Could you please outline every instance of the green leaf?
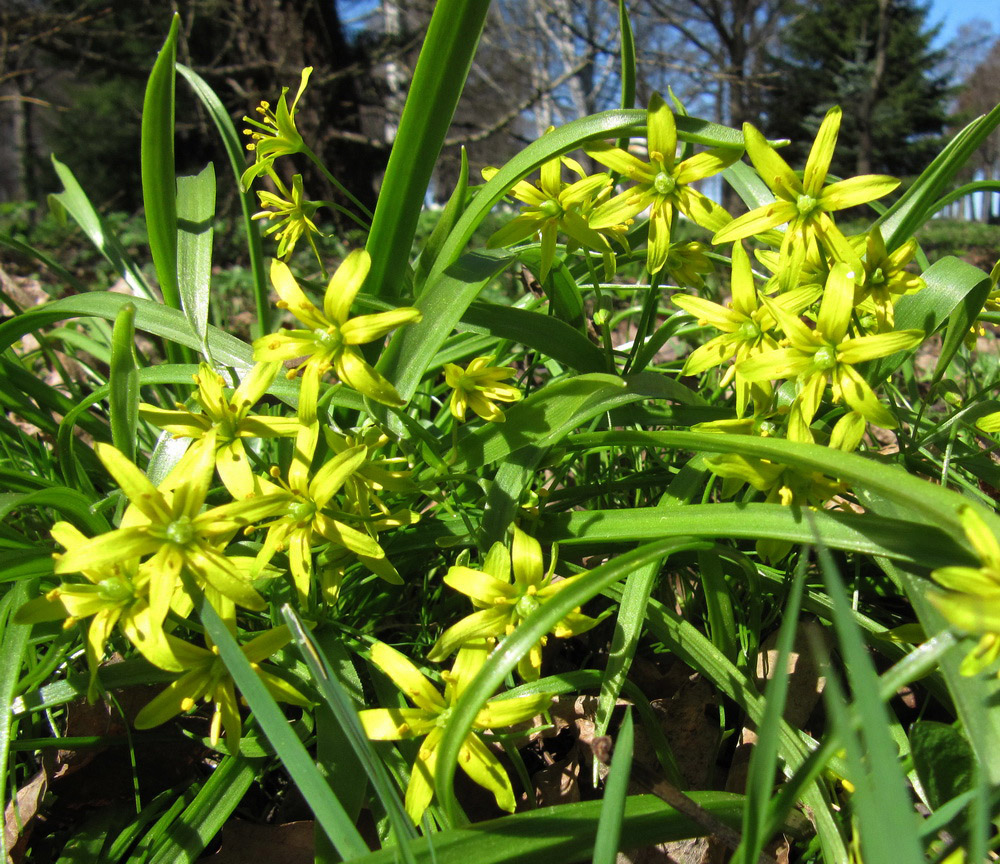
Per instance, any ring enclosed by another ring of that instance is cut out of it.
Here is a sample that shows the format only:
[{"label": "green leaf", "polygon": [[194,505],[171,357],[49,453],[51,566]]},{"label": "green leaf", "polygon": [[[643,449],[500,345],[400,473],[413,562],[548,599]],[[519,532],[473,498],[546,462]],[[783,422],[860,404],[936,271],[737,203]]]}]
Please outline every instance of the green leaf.
[{"label": "green leaf", "polygon": [[[948,327],[934,373],[934,382],[940,380],[982,308],[991,286],[988,274],[964,261],[949,256],[938,260],[922,274],[927,287],[915,293],[903,296],[895,308],[895,326],[896,330],[921,329],[929,337],[947,323]],[[873,362],[865,377],[873,384],[882,382],[918,350],[918,346],[908,351],[900,352]]]},{"label": "green leaf", "polygon": [[260,765],[244,756],[225,756],[218,766],[200,788],[194,798],[167,829],[153,851],[149,864],[191,864],[200,857],[205,848],[238,806],[253,782]]},{"label": "green leaf", "polygon": [[202,78],[190,68],[182,64],[176,64],[177,70],[187,81],[203,104],[215,124],[223,143],[238,191],[252,274],[252,289],[255,302],[257,320],[254,326],[254,335],[259,336],[270,332],[271,308],[269,296],[269,283],[265,270],[262,243],[258,222],[251,218],[257,207],[253,191],[241,189],[240,179],[245,168],[245,151],[228,112],[216,94]]},{"label": "green leaf", "polygon": [[463,315],[457,329],[461,331],[486,334],[502,339],[509,340],[534,349],[546,357],[581,373],[604,371],[606,366],[602,351],[580,332],[565,322],[551,316],[515,307],[503,306],[474,301]]},{"label": "green leaf", "polygon": [[174,309],[182,309],[178,286],[177,259],[177,222],[174,153],[175,65],[180,16],[174,12],[167,37],[156,59],[147,82],[143,105],[141,129],[141,168],[143,199],[149,244],[161,292],[166,305]]},{"label": "green leaf", "polygon": [[[540,809],[440,832],[417,840],[413,845],[419,864],[542,864],[571,864],[589,858],[594,847],[602,802],[587,801]],[[622,834],[631,846],[641,847],[705,835],[706,830],[651,794],[627,797],[622,822]],[[690,797],[702,808],[730,825],[738,825],[743,797],[721,792],[690,792]],[[387,848],[355,860],[351,864],[395,864],[399,850]]]},{"label": "green leaf", "polygon": [[345,861],[368,854],[369,849],[327,783],[320,774],[301,741],[291,728],[286,717],[270,694],[223,622],[207,600],[202,600],[200,607],[201,618],[207,632],[219,650],[222,659],[259,724],[329,839]]},{"label": "green leaf", "polygon": [[[925,858],[917,838],[918,819],[913,810],[906,779],[899,761],[896,746],[889,732],[890,720],[888,712],[880,697],[878,676],[853,616],[845,587],[825,544],[818,547],[819,560],[828,591],[833,601],[833,622],[854,702],[848,704],[838,677],[834,674],[828,674],[825,701],[841,743],[845,747],[849,778],[855,787],[851,800],[851,808],[858,825],[858,834],[865,861],[873,864],[922,864]],[[856,732],[851,720],[858,723],[860,731]]]},{"label": "green leaf", "polygon": [[[27,601],[31,593],[30,582],[26,579],[15,584],[0,601],[0,789],[4,789],[4,800],[7,800],[8,781],[9,751],[14,726],[13,697],[28,644],[31,626],[14,623],[13,617],[16,610]],[[0,838],[0,860],[8,861],[7,835],[6,830]]]},{"label": "green leaf", "polygon": [[503,640],[455,704],[441,741],[435,776],[435,788],[439,801],[452,819],[457,818],[458,810],[452,786],[459,750],[469,732],[478,710],[497,690],[522,657],[564,616],[647,562],[684,550],[702,547],[700,542],[671,539],[653,542],[626,553],[586,573],[576,582],[555,594],[527,617],[517,629]]},{"label": "green leaf", "polygon": [[115,320],[112,339],[108,389],[111,432],[114,445],[133,462],[135,458],[139,397],[138,370],[134,354],[135,328],[135,303],[126,303],[121,308]]},{"label": "green leaf", "polygon": [[[411,396],[436,353],[479,291],[502,267],[489,273],[489,264],[480,264],[477,272],[469,273],[468,256],[460,257],[479,224],[515,183],[526,177],[545,162],[580,145],[589,139],[614,137],[642,130],[646,121],[646,110],[618,110],[601,113],[570,122],[535,141],[506,163],[488,183],[481,187],[461,216],[439,252],[422,292],[415,305],[423,311],[424,319],[418,325],[402,328],[395,333],[376,366],[396,387],[405,400]],[[722,126],[688,117],[676,117],[678,133],[682,139],[712,146],[743,146],[742,134]],[[495,260],[497,256],[475,251],[475,259]],[[374,230],[368,246],[373,246]],[[514,257],[507,255],[507,264]]]},{"label": "green leaf", "polygon": [[[747,539],[772,538],[809,546],[815,538],[802,511],[776,504],[758,503],[716,503],[690,505],[666,511],[658,508],[626,508],[615,510],[594,509],[545,515],[536,535],[540,542],[567,545],[601,545],[649,541],[661,537],[742,538]],[[869,513],[861,515],[822,509],[813,515],[825,541],[830,547],[870,555],[882,555],[911,564],[929,567],[941,566],[967,559],[967,553],[945,532],[923,523],[889,518]]]},{"label": "green leaf", "polygon": [[930,804],[935,810],[959,795],[973,788],[976,768],[975,757],[971,747],[961,732],[952,725],[930,720],[919,720],[910,727],[909,738],[914,765]]},{"label": "green leaf", "polygon": [[415,230],[426,191],[471,66],[490,4],[488,0],[437,0],[418,59],[384,176],[366,247],[372,259],[369,281],[384,299],[401,298]]},{"label": "green leaf", "polygon": [[464,145],[461,149],[461,160],[458,179],[455,187],[420,255],[414,274],[414,294],[418,297],[445,240],[465,207],[468,190],[469,163]]},{"label": "green leaf", "polygon": [[[610,769],[605,785],[592,859],[593,864],[615,864],[621,838],[633,752],[634,732],[631,711],[627,710],[616,740]],[[627,838],[630,846],[632,838]]]},{"label": "green leaf", "polygon": [[138,266],[131,259],[118,239],[111,233],[71,171],[53,155],[50,160],[64,188],[63,192],[51,196],[71,215],[93,244],[124,280],[136,295],[153,300],[154,294]]},{"label": "green leaf", "polygon": [[202,344],[202,353],[211,361],[211,357],[206,341],[210,296],[213,231],[213,221],[215,213],[216,183],[213,163],[209,163],[198,175],[182,176],[177,179],[177,268],[180,297],[183,310],[196,336]]},{"label": "green leaf", "polygon": [[1000,104],[990,112],[974,120],[956,135],[893,206],[877,220],[876,224],[881,226],[887,249],[891,252],[906,242],[935,211],[936,202],[957,174],[966,164],[970,157],[1000,123]]},{"label": "green leaf", "polygon": [[308,667],[314,683],[343,733],[356,759],[367,775],[392,825],[399,848],[404,860],[411,861],[410,841],[417,836],[410,819],[382,761],[378,756],[373,745],[366,735],[358,717],[356,707],[322,651],[291,606],[287,604],[282,608],[282,613],[293,635],[293,639]]},{"label": "green leaf", "polygon": [[[161,304],[111,292],[93,292],[57,300],[0,323],[0,353],[28,332],[68,318],[92,316],[114,321],[124,303],[134,303],[136,308],[136,329],[197,350],[200,346],[182,312],[165,307]],[[235,369],[241,379],[253,366],[251,346],[222,329],[209,326],[207,340],[216,362]],[[297,404],[299,383],[279,375],[268,391],[294,409]],[[339,387],[330,400],[332,404],[358,410],[363,408],[361,397],[354,391]]]}]

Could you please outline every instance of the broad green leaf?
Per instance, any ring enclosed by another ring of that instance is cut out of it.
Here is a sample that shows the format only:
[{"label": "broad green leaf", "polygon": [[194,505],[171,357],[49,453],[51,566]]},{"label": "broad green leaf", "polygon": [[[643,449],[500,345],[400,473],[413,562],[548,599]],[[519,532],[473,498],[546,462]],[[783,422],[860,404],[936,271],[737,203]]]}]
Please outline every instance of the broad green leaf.
[{"label": "broad green leaf", "polygon": [[254,335],[259,336],[270,332],[270,323],[272,314],[269,296],[269,282],[265,271],[261,237],[258,222],[251,218],[256,209],[256,202],[253,191],[240,189],[240,179],[245,168],[245,151],[228,111],[215,93],[199,75],[183,64],[176,64],[177,70],[187,81],[206,109],[218,131],[226,152],[239,195],[240,203],[252,274],[252,287],[256,312]]},{"label": "broad green leaf", "polygon": [[175,11],[167,36],[148,78],[143,105],[141,129],[141,168],[143,199],[149,244],[161,292],[166,305],[177,310],[181,309],[181,300],[178,289],[176,188],[174,158],[175,69],[180,16]]},{"label": "broad green leaf", "polygon": [[[31,584],[27,579],[15,584],[0,601],[0,789],[4,789],[4,797],[7,801],[9,761],[8,756],[14,728],[13,696],[27,648],[31,626],[13,623],[13,614],[31,597]],[[0,859],[8,861],[7,831],[0,838]]]},{"label": "broad green leaf", "polygon": [[136,441],[136,429],[138,421],[139,385],[138,369],[135,358],[135,304],[126,302],[121,308],[115,320],[112,339],[108,389],[110,422],[113,444],[132,461],[135,461]]},{"label": "broad green leaf", "polygon": [[[595,845],[601,801],[587,801],[544,808],[437,833],[417,840],[413,845],[418,864],[510,864],[571,864],[589,858]],[[630,845],[641,847],[704,835],[707,831],[651,794],[627,797],[622,822],[622,834]],[[730,825],[738,826],[743,797],[721,792],[693,792],[689,795],[700,807]],[[354,860],[351,864],[397,864],[399,850],[388,848]]]},{"label": "broad green leaf", "polygon": [[[580,332],[565,322],[548,315],[515,307],[503,306],[474,301],[464,313],[457,327],[459,331],[487,334],[524,345],[563,365],[582,373],[605,371],[606,365],[603,352]],[[444,362],[439,354],[436,362]]]},{"label": "broad green leaf", "polygon": [[979,147],[1000,123],[1000,104],[990,112],[974,120],[958,133],[911,185],[904,194],[876,223],[880,225],[887,249],[891,252],[907,241],[915,232],[934,212],[936,202],[960,170],[965,166],[973,152]]},{"label": "broad green leaf", "polygon": [[[545,543],[557,542],[563,545],[644,542],[663,537],[740,538],[748,539],[769,538],[784,540],[796,544],[812,544],[814,536],[801,510],[765,503],[718,503],[689,505],[667,511],[657,508],[592,509],[544,516],[537,534],[539,541]],[[968,559],[968,554],[943,531],[922,523],[884,517],[870,513],[861,515],[822,509],[813,515],[825,541],[830,547],[864,554],[881,555],[912,564],[931,567]]]},{"label": "broad green leaf", "polygon": [[177,268],[180,297],[183,310],[196,336],[202,344],[201,350],[207,359],[212,360],[206,340],[210,298],[213,228],[215,212],[216,184],[213,164],[209,163],[198,175],[182,176],[177,179]]},{"label": "broad green leaf", "polygon": [[[425,194],[471,66],[490,4],[488,0],[438,0],[434,7],[410,86],[384,176],[366,247],[372,258],[369,284],[374,285],[381,296],[391,300],[401,297],[414,235]],[[406,399],[413,393],[400,391]]]},{"label": "broad green leaf", "polygon": [[975,778],[975,756],[967,740],[955,726],[931,720],[919,720],[910,727],[909,737],[914,765],[931,807],[937,809],[947,802],[972,788]]},{"label": "broad green leaf", "polygon": [[[937,261],[922,274],[927,287],[917,292],[902,297],[894,310],[896,330],[922,329],[928,337],[947,324],[947,329],[934,373],[934,382],[940,380],[980,311],[991,288],[988,273],[954,257],[946,257]],[[915,348],[888,356],[872,363],[866,377],[873,385],[882,382],[919,348]]]}]

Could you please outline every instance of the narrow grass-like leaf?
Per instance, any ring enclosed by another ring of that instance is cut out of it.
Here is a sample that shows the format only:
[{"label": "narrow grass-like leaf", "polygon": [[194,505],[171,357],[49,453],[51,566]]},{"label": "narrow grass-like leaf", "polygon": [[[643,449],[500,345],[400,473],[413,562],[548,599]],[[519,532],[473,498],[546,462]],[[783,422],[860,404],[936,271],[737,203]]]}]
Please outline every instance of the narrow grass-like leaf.
[{"label": "narrow grass-like leaf", "polygon": [[216,183],[213,163],[209,163],[198,175],[182,176],[177,179],[177,262],[178,284],[182,308],[196,336],[202,344],[202,353],[211,361],[210,351],[206,341],[210,296],[213,230],[215,210]]},{"label": "narrow grass-like leaf", "polygon": [[769,838],[766,833],[769,803],[779,763],[780,742],[778,733],[779,722],[783,715],[789,686],[788,659],[793,648],[801,606],[807,558],[803,556],[796,571],[784,610],[776,644],[777,656],[774,674],[767,686],[764,696],[765,708],[762,721],[759,726],[757,741],[753,748],[747,774],[747,803],[743,816],[742,838],[733,860],[737,864],[755,864]]},{"label": "narrow grass-like leaf", "polygon": [[904,243],[933,213],[936,202],[959,171],[964,167],[972,153],[979,147],[1000,123],[1000,104],[990,112],[976,119],[959,132],[919,176],[904,194],[876,223],[880,225],[887,248],[890,252]]},{"label": "narrow grass-like leaf", "polygon": [[[859,834],[864,860],[870,864],[919,864],[925,860],[917,839],[917,819],[910,800],[906,779],[898,760],[896,747],[888,732],[889,722],[888,712],[880,697],[877,674],[854,622],[843,582],[825,544],[818,546],[819,561],[829,593],[833,601],[834,625],[854,701],[849,708],[844,707],[842,690],[833,676],[827,678],[827,704],[845,750],[855,790],[851,797],[852,809],[859,826]],[[848,712],[856,713],[860,720],[860,735],[843,725],[848,721]]]},{"label": "narrow grass-like leaf", "polygon": [[7,233],[0,231],[0,246],[4,246],[18,254],[38,261],[70,287],[79,292],[88,290],[86,286],[64,267],[48,255],[35,247],[14,238]]},{"label": "narrow grass-like leaf", "polygon": [[[647,625],[653,637],[662,642],[681,660],[701,673],[717,687],[719,691],[737,703],[758,727],[763,723],[766,701],[741,671],[724,657],[706,637],[674,610],[651,598],[647,610]],[[835,819],[824,791],[814,783],[818,772],[807,774],[804,790],[789,806],[800,800],[809,807],[824,849],[825,861],[846,864],[848,856]],[[816,742],[803,732],[794,729],[780,717],[777,726],[780,758],[789,774],[807,762],[809,751],[817,747]],[[620,598],[620,587],[612,584],[604,593],[616,600]],[[831,759],[825,754],[820,767]]]},{"label": "narrow grass-like leaf", "polygon": [[362,727],[355,707],[345,689],[336,676],[329,662],[294,610],[287,603],[282,609],[282,614],[293,635],[293,639],[311,673],[313,682],[345,734],[350,745],[371,783],[392,825],[400,852],[404,861],[413,861],[409,840],[418,836],[382,760],[378,756]]},{"label": "narrow grass-like leaf", "polygon": [[[115,319],[122,305],[130,301],[136,305],[136,328],[197,350],[200,346],[182,312],[165,307],[161,304],[110,292],[94,292],[89,294],[64,298],[50,303],[0,323],[0,351],[4,350],[27,332],[68,318],[93,316],[110,320]],[[226,331],[209,325],[207,339],[216,362],[235,369],[241,379],[253,367],[252,350],[249,345]],[[297,406],[299,383],[279,375],[268,391],[293,408]],[[358,410],[363,408],[362,398],[354,391],[339,387],[330,400],[332,404]]]},{"label": "narrow grass-like leaf", "polygon": [[167,830],[152,854],[149,864],[190,864],[199,858],[207,845],[234,811],[253,782],[259,769],[259,765],[245,756],[225,756],[219,765],[201,787],[195,797]]},{"label": "narrow grass-like leaf", "polygon": [[[9,754],[14,716],[12,709],[13,695],[17,684],[31,629],[30,625],[17,624],[13,620],[14,612],[27,601],[30,595],[30,583],[26,580],[15,584],[0,601],[0,787],[3,791],[5,802],[9,775]],[[7,834],[6,830],[0,840],[0,860],[8,860]]]},{"label": "narrow grass-like leaf", "polygon": [[633,751],[634,735],[632,716],[630,711],[626,711],[625,717],[616,739],[609,773],[606,779],[592,858],[593,864],[615,864],[622,834],[622,830]]},{"label": "narrow grass-like leaf", "polygon": [[72,216],[91,242],[126,282],[135,294],[147,299],[153,299],[154,294],[138,266],[133,262],[120,242],[109,230],[69,168],[52,155],[51,160],[65,191],[52,196]]},{"label": "narrow grass-like leaf", "polygon": [[257,207],[253,191],[240,188],[240,179],[245,167],[245,152],[236,129],[227,110],[213,90],[196,72],[182,64],[176,64],[176,69],[186,80],[207,110],[218,131],[227,155],[239,195],[240,203],[252,274],[252,291],[255,303],[256,317],[254,335],[259,336],[270,332],[271,308],[268,293],[268,280],[265,270],[262,243],[258,222],[251,218]]},{"label": "narrow grass-like leaf", "polygon": [[[617,510],[594,510],[546,515],[537,534],[539,541],[606,548],[609,543],[644,542],[667,536],[693,536],[705,538],[754,538],[767,537],[804,545],[812,542],[811,530],[799,511],[776,504],[754,503],[702,504],[694,504],[666,512],[655,508],[625,508]],[[862,515],[826,510],[813,514],[829,547],[867,554],[880,555],[922,566],[945,566],[958,560],[970,560],[959,545],[940,529],[917,522],[892,519],[871,514]]]},{"label": "narrow grass-like leaf", "polygon": [[149,245],[161,292],[167,306],[181,310],[177,268],[177,222],[174,156],[175,67],[180,17],[175,11],[165,41],[150,72],[144,97],[141,128],[141,168],[143,199]]},{"label": "narrow grass-like leaf", "polygon": [[[414,849],[418,864],[541,864],[569,864],[590,858],[594,846],[601,806],[601,801],[588,801],[543,808],[445,831],[414,841]],[[705,835],[706,829],[683,816],[655,796],[642,795],[627,797],[621,832],[630,845],[640,847]],[[738,826],[743,797],[722,792],[693,792],[689,795],[700,807],[730,825]],[[351,864],[396,864],[399,852],[391,847],[358,859]]]},{"label": "narrow grass-like leaf", "polygon": [[423,200],[472,63],[490,4],[488,0],[438,0],[432,14],[413,76],[383,180],[366,248],[373,258],[369,280],[383,298],[394,299],[402,296],[404,275],[409,265],[410,252]]},{"label": "narrow grass-like leaf", "polygon": [[454,189],[419,257],[414,274],[414,296],[419,296],[424,283],[436,260],[442,245],[454,226],[465,207],[468,193],[469,166],[467,153],[464,145],[461,149],[461,159],[458,178]]},{"label": "narrow grass-like leaf", "polygon": [[139,397],[138,370],[134,354],[135,332],[135,304],[125,303],[115,320],[112,339],[108,389],[109,395],[109,411],[112,439],[115,447],[134,461],[135,455]]},{"label": "narrow grass-like leaf", "polygon": [[[518,180],[523,179],[545,162],[594,138],[619,136],[642,128],[646,121],[646,111],[635,109],[608,111],[568,123],[532,143],[511,160],[483,187],[465,210],[442,247],[416,305],[424,312],[424,319],[420,324],[403,328],[395,333],[376,367],[391,380],[404,398],[410,398],[432,359],[468,306],[489,279],[480,280],[464,275],[468,264],[456,271],[452,269],[478,226],[492,208]],[[684,139],[713,146],[743,146],[742,135],[728,128],[687,117],[676,117],[678,135]],[[476,258],[489,258],[484,253],[476,252]]]},{"label": "narrow grass-like leaf", "polygon": [[292,730],[286,718],[209,602],[203,599],[200,605],[201,619],[206,631],[218,648],[222,659],[262,729],[331,842],[346,861],[369,853],[368,847],[325,780],[320,774],[301,741]]}]

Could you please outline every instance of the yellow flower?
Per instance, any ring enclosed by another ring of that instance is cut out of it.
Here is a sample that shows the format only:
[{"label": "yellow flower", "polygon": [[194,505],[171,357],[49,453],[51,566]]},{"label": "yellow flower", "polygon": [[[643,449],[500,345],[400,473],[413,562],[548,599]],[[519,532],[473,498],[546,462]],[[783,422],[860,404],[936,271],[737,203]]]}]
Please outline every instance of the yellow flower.
[{"label": "yellow flower", "polygon": [[747,122],[743,127],[747,153],[762,179],[777,197],[776,201],[753,210],[717,230],[712,242],[718,244],[746,238],[787,223],[780,254],[782,288],[786,290],[795,285],[811,239],[818,239],[836,260],[849,264],[860,273],[860,259],[828,214],[835,211],[866,203],[886,195],[899,185],[899,181],[891,177],[878,175],[863,175],[824,186],[834,151],[841,121],[841,109],[835,105],[826,115],[811,149],[801,179],[769,144],[761,133]]},{"label": "yellow flower", "polygon": [[[489,653],[489,646],[485,639],[467,645],[458,653],[451,671],[442,673],[445,684],[443,695],[407,657],[384,643],[376,643],[371,650],[371,659],[406,695],[416,707],[412,708],[369,709],[358,712],[367,737],[377,740],[396,740],[426,736],[413,765],[405,797],[405,809],[416,824],[434,795],[434,777],[439,744],[453,707],[484,664]],[[475,732],[470,732],[460,747],[458,764],[472,780],[492,793],[499,808],[512,812],[516,808],[511,782],[501,764]],[[493,698],[481,707],[473,722],[473,730],[497,730],[529,720],[546,710],[551,702],[552,694],[546,693],[514,698]]]},{"label": "yellow flower", "polygon": [[[467,642],[487,637],[502,637],[513,632],[519,624],[544,602],[585,575],[581,574],[553,582],[554,558],[547,574],[543,568],[542,550],[539,542],[515,526],[511,553],[500,543],[495,543],[487,555],[482,572],[463,566],[452,566],[443,580],[452,588],[467,595],[480,610],[468,616],[446,630],[431,649],[427,659],[436,662],[442,660]],[[575,610],[560,620],[551,631],[558,638],[566,638],[586,632],[599,622]],[[548,638],[543,636],[518,663],[518,674],[526,681],[537,680],[540,674],[541,651]]]},{"label": "yellow flower", "polygon": [[329,460],[311,477],[311,467],[318,438],[318,423],[302,427],[296,441],[294,456],[285,482],[281,482],[277,468],[272,469],[272,478],[279,480],[280,486],[260,478],[259,483],[260,497],[255,499],[268,508],[268,513],[279,517],[267,525],[267,535],[257,558],[259,565],[268,562],[278,550],[288,550],[290,571],[300,600],[304,605],[309,599],[313,571],[311,548],[315,535],[351,552],[371,570],[388,581],[399,584],[401,579],[378,543],[367,534],[357,530],[325,512],[330,505],[333,497],[366,460],[366,447],[357,446],[344,450]]},{"label": "yellow flower", "polygon": [[[169,432],[176,438],[203,439],[211,430],[214,434],[215,452],[215,466],[223,483],[236,500],[250,496],[254,490],[253,477],[244,445],[244,439],[295,436],[299,427],[298,419],[249,414],[250,410],[269,388],[280,368],[280,364],[274,362],[256,364],[230,396],[224,391],[226,381],[207,364],[203,363],[194,378],[198,388],[194,398],[202,408],[201,414],[188,411],[178,404],[176,409],[168,410],[144,403],[139,404],[140,417]],[[195,448],[191,448],[172,473],[180,477],[188,476],[190,464],[200,458]]]},{"label": "yellow flower", "polygon": [[516,402],[522,398],[522,392],[512,385],[501,382],[516,375],[510,367],[494,367],[489,365],[495,358],[488,356],[475,358],[464,370],[456,364],[445,363],[446,382],[453,390],[450,402],[450,411],[454,418],[464,423],[469,407],[484,420],[495,422],[504,422],[505,416],[495,402]]},{"label": "yellow flower", "polygon": [[790,314],[777,303],[766,298],[761,298],[784,332],[789,346],[752,356],[738,364],[737,372],[750,382],[790,378],[798,379],[799,392],[790,414],[790,437],[802,441],[811,441],[810,425],[819,407],[827,382],[831,384],[834,402],[844,401],[867,421],[884,428],[896,428],[895,418],[880,402],[868,383],[852,366],[908,349],[920,344],[924,335],[922,331],[908,330],[849,339],[848,332],[854,301],[854,274],[845,263],[836,263],[831,271],[819,311],[815,330],[810,330],[800,319]]},{"label": "yellow flower", "polygon": [[590,227],[597,230],[626,222],[650,207],[647,269],[651,274],[660,271],[668,261],[673,211],[675,207],[696,223],[716,232],[732,219],[722,207],[689,185],[718,173],[739,159],[742,152],[739,148],[718,148],[699,153],[677,163],[677,132],[673,114],[659,94],[654,94],[649,102],[647,117],[649,162],[645,162],[630,153],[605,142],[589,143],[584,149],[593,158],[637,184],[599,206],[590,214]]},{"label": "yellow flower", "polygon": [[[228,751],[234,755],[238,753],[242,730],[239,707],[232,678],[217,649],[206,636],[207,650],[168,635],[171,650],[185,672],[145,705],[135,718],[135,729],[148,729],[163,724],[178,714],[192,710],[199,701],[211,702],[214,708],[210,729],[210,742],[214,748],[224,732]],[[291,639],[288,628],[284,625],[258,635],[240,648],[272,697],[276,700],[303,707],[312,703],[291,685],[277,675],[261,667],[260,663],[280,649]]]},{"label": "yellow flower", "polygon": [[930,576],[948,591],[932,593],[928,596],[952,626],[969,633],[980,635],[980,642],[965,658],[960,668],[961,674],[969,676],[977,674],[992,664],[1000,655],[1000,544],[990,528],[971,506],[963,505],[958,512],[966,537],[980,561],[980,567],[954,566],[935,569]]},{"label": "yellow flower", "polygon": [[301,174],[293,175],[292,188],[290,191],[272,170],[270,174],[280,194],[263,191],[257,192],[262,210],[252,215],[252,219],[264,219],[274,222],[264,232],[266,236],[273,234],[278,242],[277,258],[286,261],[290,258],[299,239],[304,235],[307,239],[318,262],[322,268],[324,266],[313,236],[324,236],[313,221],[313,217],[322,204],[305,199]]},{"label": "yellow flower", "polygon": [[255,161],[241,176],[241,185],[245,190],[254,178],[265,172],[277,157],[303,152],[305,148],[304,142],[295,124],[295,114],[298,102],[306,87],[314,67],[307,67],[302,70],[299,87],[290,108],[285,99],[289,88],[283,88],[274,112],[267,101],[262,101],[256,110],[262,119],[243,118],[252,128],[245,129],[243,133],[251,138],[246,148],[255,154]]},{"label": "yellow flower", "polygon": [[[766,307],[761,306],[754,283],[749,259],[741,242],[734,244],[732,256],[732,299],[728,307],[691,295],[673,295],[672,302],[697,318],[700,324],[707,324],[721,331],[722,335],[715,337],[697,348],[688,356],[683,371],[684,375],[696,375],[733,359],[736,363],[728,369],[721,383],[723,387],[734,381],[737,417],[742,417],[752,397],[758,408],[771,398],[771,386],[766,382],[748,382],[739,372],[739,364],[750,357],[778,349],[777,340],[768,332],[776,327],[776,320]],[[816,300],[822,290],[820,286],[804,286],[779,297],[776,303],[792,315],[798,315]]]},{"label": "yellow flower", "polygon": [[855,298],[856,306],[868,300],[874,308],[879,332],[892,331],[894,324],[894,304],[902,295],[920,290],[925,287],[924,280],[918,275],[906,271],[905,267],[914,259],[918,246],[917,241],[912,238],[889,254],[879,228],[875,225],[864,239],[866,251],[864,262],[863,280],[856,285]]},{"label": "yellow flower", "polygon": [[[43,596],[28,602],[18,610],[15,620],[19,623],[34,623],[65,618],[64,627],[70,627],[79,619],[92,618],[85,642],[85,653],[90,674],[87,696],[89,701],[94,702],[98,696],[97,677],[100,663],[104,657],[106,642],[117,623],[128,638],[150,662],[169,671],[181,671],[168,647],[162,625],[150,619],[148,599],[149,567],[139,567],[138,558],[124,561],[82,568],[80,572],[88,580],[88,584],[63,583]],[[79,547],[87,542],[87,538],[68,522],[57,522],[51,529],[52,536],[67,550]]]},{"label": "yellow flower", "polygon": [[[606,239],[587,224],[587,220],[581,211],[592,195],[610,182],[607,174],[588,176],[576,160],[560,155],[541,165],[539,184],[535,186],[523,180],[517,183],[511,191],[515,198],[527,205],[518,216],[491,236],[486,243],[489,248],[508,246],[541,234],[541,256],[539,280],[545,282],[555,257],[557,235],[560,231],[585,248],[610,253],[611,249]],[[564,183],[561,177],[563,164],[582,178],[571,184]],[[483,170],[483,177],[488,180],[498,172],[494,167]]]},{"label": "yellow flower", "polygon": [[347,256],[330,278],[325,294],[322,311],[305,296],[286,264],[276,260],[272,262],[271,280],[280,297],[277,307],[287,309],[308,329],[296,330],[280,329],[277,333],[259,338],[253,344],[255,361],[300,361],[295,371],[304,370],[300,396],[300,419],[307,425],[313,421],[320,377],[332,367],[343,383],[380,403],[399,407],[405,403],[392,385],[365,360],[355,346],[379,339],[398,327],[421,319],[421,311],[410,307],[348,319],[350,308],[370,270],[370,256],[363,250],[355,250]]},{"label": "yellow flower", "polygon": [[[821,505],[845,490],[843,484],[828,478],[817,472],[804,472],[799,469],[755,457],[747,457],[737,454],[723,454],[706,460],[706,467],[715,474],[724,478],[723,497],[731,497],[745,482],[764,495],[766,503],[778,503],[790,507],[804,507]],[[792,543],[777,538],[767,538],[756,541],[757,553],[770,562],[775,563],[785,557],[792,548]]]},{"label": "yellow flower", "polygon": [[56,557],[55,570],[57,574],[103,570],[148,555],[153,556],[142,564],[149,572],[149,603],[153,625],[163,622],[176,590],[182,587],[181,574],[186,570],[212,598],[220,595],[246,608],[260,610],[266,605],[244,574],[216,546],[268,511],[257,499],[235,502],[201,511],[212,479],[215,457],[214,431],[210,431],[196,446],[198,458],[191,463],[189,476],[170,493],[157,489],[142,472],[114,447],[99,442],[95,447],[96,454],[132,504],[118,529],[73,545]]}]

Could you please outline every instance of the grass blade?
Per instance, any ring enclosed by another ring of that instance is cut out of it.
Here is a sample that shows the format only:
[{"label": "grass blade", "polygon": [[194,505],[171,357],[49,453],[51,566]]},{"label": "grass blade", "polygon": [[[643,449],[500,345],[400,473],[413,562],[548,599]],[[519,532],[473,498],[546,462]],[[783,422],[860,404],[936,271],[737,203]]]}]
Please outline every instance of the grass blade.
[{"label": "grass blade", "polygon": [[592,858],[593,864],[612,864],[616,861],[621,836],[633,751],[634,731],[631,711],[627,711],[615,744],[610,770],[606,780]]}]

